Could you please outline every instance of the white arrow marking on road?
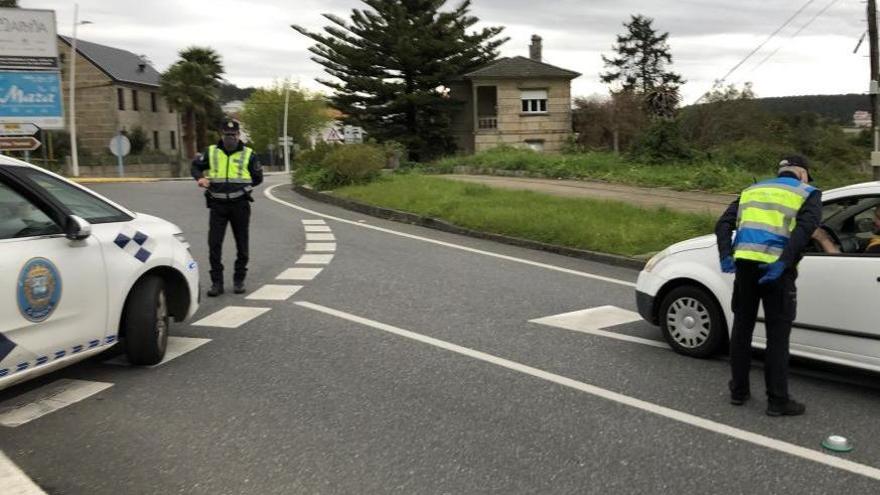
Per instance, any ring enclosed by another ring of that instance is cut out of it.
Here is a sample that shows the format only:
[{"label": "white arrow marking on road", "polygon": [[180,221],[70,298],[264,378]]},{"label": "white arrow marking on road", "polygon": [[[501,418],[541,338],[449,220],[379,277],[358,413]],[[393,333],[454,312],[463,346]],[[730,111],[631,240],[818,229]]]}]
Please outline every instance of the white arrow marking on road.
[{"label": "white arrow marking on road", "polygon": [[604,330],[606,328],[642,320],[641,316],[637,313],[611,305],[592,308],[529,320],[530,322],[574,331],[662,348],[669,349],[668,345],[663,342]]},{"label": "white arrow marking on road", "polygon": [[437,240],[366,224],[363,220],[353,221],[325,214],[296,205],[279,199],[272,194],[272,190],[284,184],[277,184],[264,190],[264,195],[272,201],[309,214],[356,226],[390,234],[410,239],[417,240],[473,253],[487,256],[568,274],[634,288],[636,284],[628,281],[565,268],[515,257],[495,253],[447,242]]},{"label": "white arrow marking on road", "polygon": [[622,394],[590,384],[545,371],[526,365],[452,343],[316,304],[302,301],[294,303],[302,307],[420,342],[455,353],[567,387],[626,406],[637,409],[682,423],[766,448],[877,480],[880,480],[880,469],[848,460],[811,449],[728,425]]}]

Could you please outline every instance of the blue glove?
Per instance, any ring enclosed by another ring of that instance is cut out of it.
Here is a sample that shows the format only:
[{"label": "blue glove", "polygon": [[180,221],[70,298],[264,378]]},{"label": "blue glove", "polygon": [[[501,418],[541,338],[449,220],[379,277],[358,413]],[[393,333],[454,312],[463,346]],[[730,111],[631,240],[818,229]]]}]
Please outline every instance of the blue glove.
[{"label": "blue glove", "polygon": [[734,273],[736,269],[734,260],[733,260],[732,256],[726,256],[720,260],[721,270],[725,273]]},{"label": "blue glove", "polygon": [[759,279],[758,283],[763,284],[775,281],[780,277],[786,268],[784,262],[780,261],[777,261],[772,263],[759,265],[758,268],[764,272],[764,275]]}]

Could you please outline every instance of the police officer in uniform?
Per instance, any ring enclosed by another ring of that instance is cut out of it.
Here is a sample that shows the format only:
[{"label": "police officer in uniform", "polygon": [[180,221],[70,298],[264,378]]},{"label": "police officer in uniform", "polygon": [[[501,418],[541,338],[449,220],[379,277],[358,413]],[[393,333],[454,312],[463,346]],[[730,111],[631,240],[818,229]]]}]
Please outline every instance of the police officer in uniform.
[{"label": "police officer in uniform", "polygon": [[206,294],[212,298],[224,293],[224,286],[222,256],[222,246],[228,224],[231,224],[237,251],[233,280],[233,290],[237,295],[245,292],[244,282],[246,275],[249,256],[249,225],[253,188],[263,182],[262,168],[254,151],[240,141],[240,129],[238,121],[228,120],[221,127],[222,139],[218,144],[210,146],[205,154],[198,155],[192,163],[192,175],[198,182],[199,186],[206,189],[205,194],[210,214],[209,234],[208,239],[209,243],[212,286]]},{"label": "police officer in uniform", "polygon": [[[788,397],[789,338],[792,324],[796,315],[796,289],[797,265],[815,230],[821,221],[821,191],[807,184],[811,180],[806,159],[800,156],[791,156],[781,160],[776,178],[757,183],[745,189],[737,200],[732,203],[718,221],[715,229],[722,271],[736,274],[732,304],[734,320],[730,344],[730,358],[732,377],[729,383],[731,404],[742,405],[750,398],[749,378],[752,336],[757,315],[759,301],[763,303],[767,341],[764,373],[768,399],[767,414],[771,416],[791,416],[803,414],[806,406]],[[735,229],[737,234],[732,244],[731,237]]]}]

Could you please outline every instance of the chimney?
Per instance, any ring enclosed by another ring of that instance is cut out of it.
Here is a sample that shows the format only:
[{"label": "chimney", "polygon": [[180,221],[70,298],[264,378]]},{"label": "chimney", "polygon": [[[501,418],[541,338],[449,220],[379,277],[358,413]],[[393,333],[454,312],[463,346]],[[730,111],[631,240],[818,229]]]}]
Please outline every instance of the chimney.
[{"label": "chimney", "polygon": [[530,58],[535,61],[540,62],[542,61],[542,38],[537,35],[533,35],[531,39],[532,42],[530,46]]}]

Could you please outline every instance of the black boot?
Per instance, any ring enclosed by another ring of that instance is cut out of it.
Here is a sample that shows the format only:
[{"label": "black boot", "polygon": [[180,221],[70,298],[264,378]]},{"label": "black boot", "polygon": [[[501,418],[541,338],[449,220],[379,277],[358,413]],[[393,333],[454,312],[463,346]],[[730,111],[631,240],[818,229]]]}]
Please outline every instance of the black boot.
[{"label": "black boot", "polygon": [[804,414],[805,410],[805,405],[790,398],[787,402],[779,404],[769,403],[766,412],[767,416],[795,416]]},{"label": "black boot", "polygon": [[213,283],[211,287],[207,292],[207,297],[216,297],[224,293],[224,289],[222,283]]},{"label": "black boot", "polygon": [[244,284],[244,280],[236,280],[235,282],[234,280],[234,285],[233,289],[235,294],[242,294],[246,292],[246,289]]}]

